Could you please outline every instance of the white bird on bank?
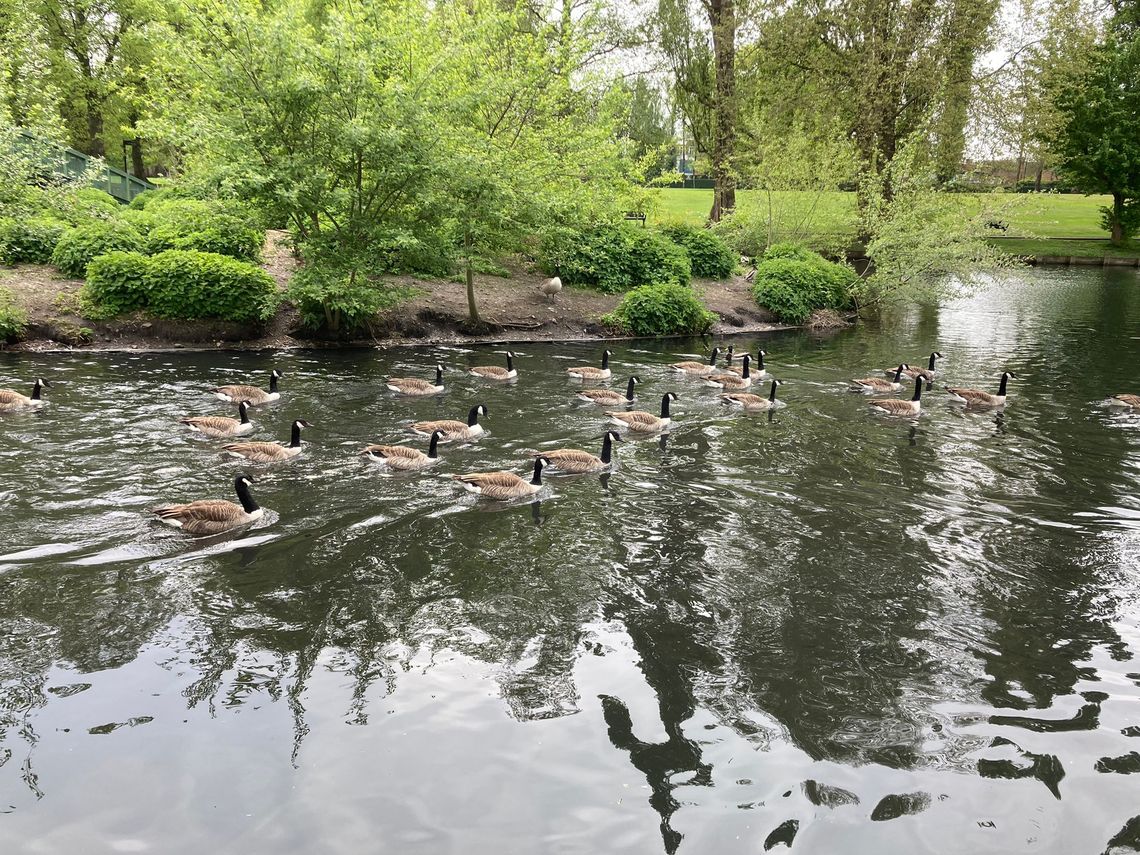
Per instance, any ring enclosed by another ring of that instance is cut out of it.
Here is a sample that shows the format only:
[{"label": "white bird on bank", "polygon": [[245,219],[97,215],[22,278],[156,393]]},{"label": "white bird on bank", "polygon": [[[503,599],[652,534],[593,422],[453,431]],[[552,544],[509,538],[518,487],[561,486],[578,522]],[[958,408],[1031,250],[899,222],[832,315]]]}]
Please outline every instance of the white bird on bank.
[{"label": "white bird on bank", "polygon": [[554,276],[543,281],[540,286],[541,292],[552,302],[562,289],[562,282],[559,276]]}]

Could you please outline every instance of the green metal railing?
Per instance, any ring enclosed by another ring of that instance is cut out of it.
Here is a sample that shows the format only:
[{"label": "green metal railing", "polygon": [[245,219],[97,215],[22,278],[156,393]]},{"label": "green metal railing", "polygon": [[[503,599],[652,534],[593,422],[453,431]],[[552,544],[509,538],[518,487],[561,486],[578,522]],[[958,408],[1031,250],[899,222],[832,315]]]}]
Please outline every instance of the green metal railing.
[{"label": "green metal railing", "polygon": [[76,180],[88,174],[93,164],[98,163],[97,171],[93,186],[103,190],[124,204],[128,203],[140,193],[155,189],[155,185],[145,179],[132,175],[73,149],[46,142],[25,131],[20,131],[20,138],[27,148],[43,152],[43,162],[50,175],[44,177],[60,181]]}]

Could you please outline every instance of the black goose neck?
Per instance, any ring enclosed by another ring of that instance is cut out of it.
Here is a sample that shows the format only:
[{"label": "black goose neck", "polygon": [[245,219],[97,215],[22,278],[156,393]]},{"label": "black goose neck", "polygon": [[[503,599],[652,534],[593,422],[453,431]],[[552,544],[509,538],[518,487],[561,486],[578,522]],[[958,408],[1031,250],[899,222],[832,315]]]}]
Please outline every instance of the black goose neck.
[{"label": "black goose neck", "polygon": [[635,382],[632,376],[627,383],[626,400],[629,401],[634,401],[634,392]]},{"label": "black goose neck", "polygon": [[610,355],[608,351],[604,351],[602,358],[601,367],[603,370],[608,368]]},{"label": "black goose neck", "polygon": [[512,355],[509,351],[506,355],[507,367],[508,372],[513,370],[513,359]]},{"label": "black goose neck", "polygon": [[473,427],[477,425],[479,416],[479,407],[478,405],[471,408],[469,411],[467,423],[469,427]]},{"label": "black goose neck", "polygon": [[41,400],[42,387],[41,383],[37,381],[34,385],[31,396],[31,400]]},{"label": "black goose neck", "polygon": [[1009,378],[1007,374],[1003,374],[1000,383],[998,391],[998,397],[1004,397],[1007,392],[1007,386]]},{"label": "black goose neck", "polygon": [[928,365],[928,370],[934,371],[936,364],[936,353],[932,353],[929,358]]},{"label": "black goose neck", "polygon": [[773,402],[776,400],[777,390],[777,384],[774,380],[771,384],[770,393],[768,398],[769,402]]},{"label": "black goose neck", "polygon": [[750,379],[750,357],[746,355],[743,361],[742,378],[745,379]]},{"label": "black goose neck", "polygon": [[532,478],[530,483],[534,485],[541,485],[541,475],[543,464],[541,459],[536,459],[535,461]]},{"label": "black goose neck", "polygon": [[898,383],[900,382],[902,373],[904,369],[901,364],[896,371],[893,382]]},{"label": "black goose neck", "polygon": [[270,382],[270,392],[274,393],[278,392],[278,378],[276,373],[271,373]]},{"label": "black goose neck", "polygon": [[716,361],[719,355],[720,349],[715,346],[711,352],[708,365],[716,366]]},{"label": "black goose neck", "polygon": [[761,349],[757,355],[757,368],[759,371],[763,371],[765,367],[764,358],[765,354]]},{"label": "black goose neck", "polygon": [[442,386],[442,369],[437,366],[434,385],[438,386]]},{"label": "black goose neck", "polygon": [[240,420],[242,424],[246,424],[250,423],[248,412],[248,405],[244,404],[239,405],[239,410]]},{"label": "black goose neck", "polygon": [[667,392],[662,398],[661,411],[661,418],[668,418],[670,414],[670,396]]},{"label": "black goose neck", "polygon": [[601,460],[603,464],[610,464],[612,457],[612,439],[609,433],[604,436],[601,454]]},{"label": "black goose neck", "polygon": [[912,401],[918,401],[920,400],[924,379],[920,374],[915,381],[915,388]]},{"label": "black goose neck", "polygon": [[438,431],[432,433],[430,440],[428,452],[427,456],[432,459],[438,458],[438,444],[440,435]]},{"label": "black goose neck", "polygon": [[259,509],[259,505],[253,497],[245,478],[238,478],[235,484],[235,489],[240,502],[245,512],[249,514]]},{"label": "black goose neck", "polygon": [[291,433],[290,447],[295,448],[300,447],[301,443],[301,433],[302,427],[298,422],[294,422],[292,426]]}]

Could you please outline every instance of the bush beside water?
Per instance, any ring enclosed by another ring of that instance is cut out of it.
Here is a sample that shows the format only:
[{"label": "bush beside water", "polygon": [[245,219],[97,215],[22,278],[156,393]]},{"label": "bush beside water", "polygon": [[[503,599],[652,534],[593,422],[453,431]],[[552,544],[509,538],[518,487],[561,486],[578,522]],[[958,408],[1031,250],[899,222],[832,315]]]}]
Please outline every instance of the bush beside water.
[{"label": "bush beside water", "polygon": [[0,286],[0,343],[14,341],[22,337],[26,329],[27,323],[27,317],[23,309],[16,304],[14,296],[9,289]]},{"label": "bush beside water", "polygon": [[766,252],[757,267],[751,294],[759,305],[769,310],[783,323],[804,324],[814,311],[821,309],[843,310],[851,306],[851,287],[859,278],[849,267],[828,261],[817,254],[797,246],[777,244],[770,248],[771,256]]},{"label": "bush beside water", "polygon": [[0,263],[7,264],[30,263],[45,264],[50,262],[54,250],[66,227],[64,223],[53,218],[43,217],[29,217],[27,218],[7,218],[0,220]]},{"label": "bush beside water", "polygon": [[724,241],[708,229],[694,227],[682,224],[664,226],[660,231],[674,243],[684,248],[689,258],[693,276],[716,279],[724,279],[731,275],[737,264],[736,255]]},{"label": "bush beside water", "polygon": [[603,322],[636,336],[674,335],[681,334],[702,334],[717,320],[717,316],[706,309],[692,289],[686,286],[672,283],[661,283],[637,287],[627,293],[614,311],[603,317]]},{"label": "bush beside water", "polygon": [[643,285],[666,283],[686,285],[691,277],[691,266],[685,250],[658,232],[630,226],[601,225],[584,231],[564,229],[547,236],[541,251],[544,268],[550,273],[557,273],[566,284],[588,287],[606,293],[621,293]]},{"label": "bush beside water", "polygon": [[66,277],[81,278],[86,275],[87,266],[94,259],[111,251],[137,252],[143,249],[143,240],[134,228],[125,223],[110,221],[98,221],[66,231],[60,238],[51,256],[51,261]]}]

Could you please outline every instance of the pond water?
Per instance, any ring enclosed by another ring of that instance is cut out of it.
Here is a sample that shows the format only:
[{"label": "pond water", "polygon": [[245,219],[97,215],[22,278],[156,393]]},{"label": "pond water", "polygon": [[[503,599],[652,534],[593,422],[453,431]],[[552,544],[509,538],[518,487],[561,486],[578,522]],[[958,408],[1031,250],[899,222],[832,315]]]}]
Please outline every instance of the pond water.
[{"label": "pond water", "polygon": [[[42,412],[0,417],[0,848],[4,853],[756,853],[768,849],[823,853],[1014,852],[1089,853],[1140,848],[1140,419],[1101,406],[1107,394],[1140,389],[1140,279],[1135,271],[1066,270],[1017,272],[942,310],[918,310],[886,331],[866,325],[826,337],[796,331],[736,339],[737,349],[764,347],[786,405],[772,416],[725,412],[715,392],[667,370],[678,354],[705,354],[710,340],[614,345],[615,389],[637,372],[644,409],[655,410],[664,390],[678,392],[670,436],[626,442],[613,477],[548,478],[538,502],[494,508],[459,491],[449,473],[504,468],[525,472],[523,449],[569,445],[597,452],[605,422],[600,410],[574,401],[564,367],[598,359],[601,344],[519,344],[517,384],[497,387],[451,370],[444,396],[408,401],[382,391],[385,374],[428,376],[437,359],[453,368],[501,361],[494,348],[338,352],[0,355],[0,385],[24,390],[37,375],[54,383]],[[237,464],[179,428],[177,416],[228,412],[206,392],[222,382],[264,382],[272,365],[284,371],[281,402],[255,411],[259,439],[286,439],[291,418],[313,422],[302,457],[272,470],[250,468],[266,519],[240,535],[202,543],[148,520],[146,509],[163,502],[231,496]],[[1003,368],[1018,373],[1005,413],[965,413],[935,391],[916,421],[877,416],[843,381],[942,351],[939,381],[990,389]],[[389,477],[356,455],[365,442],[406,441],[411,419],[464,416],[473,403],[488,405],[487,435],[474,445],[445,446],[434,474]]]}]

